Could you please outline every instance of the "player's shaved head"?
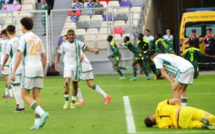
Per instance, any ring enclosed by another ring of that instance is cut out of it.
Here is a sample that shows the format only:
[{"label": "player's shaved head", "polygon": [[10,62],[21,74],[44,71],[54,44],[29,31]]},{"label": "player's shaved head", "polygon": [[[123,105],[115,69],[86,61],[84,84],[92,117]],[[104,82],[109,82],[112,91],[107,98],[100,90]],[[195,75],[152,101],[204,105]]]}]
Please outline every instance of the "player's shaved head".
[{"label": "player's shaved head", "polygon": [[73,30],[69,30],[68,29],[67,34],[71,32],[75,34],[75,31]]},{"label": "player's shaved head", "polygon": [[144,35],[141,33],[138,35],[138,40],[142,40]]},{"label": "player's shaved head", "polygon": [[192,40],[190,40],[189,43],[189,45],[193,47],[194,45],[195,47],[195,42]]},{"label": "player's shaved head", "polygon": [[107,37],[107,41],[109,42],[112,41],[113,37],[114,36],[110,35]]},{"label": "player's shaved head", "polygon": [[128,42],[129,40],[130,42],[130,38],[127,36],[125,37],[124,38],[124,43]]},{"label": "player's shaved head", "polygon": [[157,38],[161,38],[163,36],[159,33],[156,34]]},{"label": "player's shaved head", "polygon": [[7,33],[10,35],[14,35],[15,33],[15,29],[17,28],[13,25],[8,25],[6,29]]}]

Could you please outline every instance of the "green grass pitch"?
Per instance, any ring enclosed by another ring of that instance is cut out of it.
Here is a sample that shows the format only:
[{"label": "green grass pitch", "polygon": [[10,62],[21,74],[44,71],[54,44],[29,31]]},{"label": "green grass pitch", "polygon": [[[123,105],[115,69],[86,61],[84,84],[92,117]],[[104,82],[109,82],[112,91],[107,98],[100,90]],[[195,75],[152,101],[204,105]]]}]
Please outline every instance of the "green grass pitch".
[{"label": "green grass pitch", "polygon": [[[155,112],[156,106],[159,102],[165,99],[172,98],[171,87],[169,83],[165,80],[154,81],[156,80],[145,81],[145,77],[138,77],[138,81],[133,82],[129,81],[130,75],[124,80],[119,80],[117,75],[96,75],[95,78],[94,83],[98,85],[109,94],[112,95],[112,100],[108,105],[104,105],[104,100],[102,96],[86,86],[86,82],[83,81],[79,83],[85,101],[85,105],[81,106],[76,106],[76,109],[68,109],[64,110],[62,109],[64,102],[63,87],[64,81],[62,76],[58,77],[46,77],[44,84],[44,88],[41,92],[42,107],[50,113],[50,117],[47,121],[46,125],[41,130],[33,131],[29,129],[33,124],[34,118],[34,113],[25,103],[26,109],[26,113],[13,113],[15,106],[15,100],[7,100],[0,97],[0,134],[37,134],[35,133],[44,134],[67,134],[71,133],[76,134],[127,134],[127,127],[123,96],[129,96],[129,98],[132,110],[137,133],[155,134],[160,133],[215,133],[215,131],[211,131],[203,129],[184,130],[180,129],[159,129],[156,127],[147,129],[143,123],[143,119],[147,116]],[[194,81],[194,85],[188,86],[188,105],[206,110],[207,111],[215,114],[215,108],[214,104],[215,94],[215,75],[200,75],[198,79]],[[4,82],[2,77],[0,80],[0,95],[4,94]],[[70,98],[71,100],[71,93]]]}]

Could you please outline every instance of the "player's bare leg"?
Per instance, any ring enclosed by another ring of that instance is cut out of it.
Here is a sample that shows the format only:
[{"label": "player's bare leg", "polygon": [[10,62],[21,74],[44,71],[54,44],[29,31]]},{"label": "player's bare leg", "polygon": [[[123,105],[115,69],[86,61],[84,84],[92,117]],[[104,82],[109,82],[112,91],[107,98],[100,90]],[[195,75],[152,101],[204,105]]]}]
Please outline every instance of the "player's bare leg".
[{"label": "player's bare leg", "polygon": [[[8,99],[13,99],[13,92],[11,86],[9,82],[9,75],[6,75],[4,76],[6,85],[5,90],[5,94],[1,96],[4,98],[6,99],[10,98]],[[10,93],[10,97],[9,95]]]},{"label": "player's bare leg", "polygon": [[137,62],[135,61],[134,60],[132,64],[133,70],[133,78],[129,80],[132,81],[136,81],[138,79],[136,78],[137,72],[137,67],[136,69]]},{"label": "player's bare leg", "polygon": [[[38,118],[40,117],[41,119],[39,124],[35,126],[35,125],[30,129],[38,129],[44,126],[44,125],[46,121],[49,116],[49,114],[42,109],[41,106],[39,106],[36,100],[30,96],[30,90],[22,89],[22,96],[24,100],[34,111],[37,115],[37,119]],[[41,89],[35,89],[37,88],[33,89],[33,97],[35,97],[38,101],[39,99],[39,103],[41,104],[40,99],[38,97],[40,92],[39,90]],[[36,115],[35,116],[36,118]]]},{"label": "player's bare leg", "polygon": [[183,84],[180,89],[181,97],[181,103],[182,107],[187,106],[187,103],[188,99],[186,91],[187,85],[185,85]]},{"label": "player's bare leg", "polygon": [[64,91],[65,102],[63,108],[63,109],[67,109],[69,106],[69,88],[70,78],[67,77],[65,78]]},{"label": "player's bare leg", "polygon": [[70,108],[75,108],[75,103],[78,90],[78,81],[73,81],[72,84],[73,88],[72,93],[72,101],[70,105]]},{"label": "player's bare leg", "polygon": [[180,90],[182,85],[177,81],[174,82],[174,87],[172,89],[173,94],[173,98],[177,98],[180,99],[180,97],[179,90]]}]

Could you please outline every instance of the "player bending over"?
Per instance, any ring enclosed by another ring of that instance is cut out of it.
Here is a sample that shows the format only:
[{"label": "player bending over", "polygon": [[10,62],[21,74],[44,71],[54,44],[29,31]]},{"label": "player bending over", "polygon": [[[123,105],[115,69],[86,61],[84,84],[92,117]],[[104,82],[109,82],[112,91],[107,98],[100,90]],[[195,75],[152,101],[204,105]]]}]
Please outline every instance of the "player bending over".
[{"label": "player bending over", "polygon": [[[92,66],[90,62],[86,56],[87,55],[83,54],[82,66],[81,77],[80,75],[80,80],[82,80],[86,81],[87,84],[89,88],[91,88],[103,96],[105,100],[105,103],[103,104],[108,104],[110,102],[111,98],[111,96],[104,92],[104,90],[99,87],[101,86],[99,86],[95,84],[94,85],[93,79],[94,79]],[[77,95],[79,99],[79,102],[76,103],[76,105],[82,105],[84,104],[84,100],[82,96],[82,94],[80,88],[78,88],[78,93]],[[95,52],[98,50],[90,48],[87,46],[86,50],[90,49],[95,51]]]},{"label": "player bending over", "polygon": [[56,71],[60,72],[59,71],[58,64],[60,60],[61,54],[64,54],[64,79],[65,77],[64,91],[65,103],[63,107],[65,109],[69,107],[69,87],[70,79],[72,79],[72,84],[73,88],[72,93],[72,97],[71,99],[72,101],[70,105],[70,108],[75,108],[75,104],[78,87],[78,82],[80,78],[81,64],[81,57],[82,53],[81,48],[85,48],[86,47],[82,42],[75,40],[75,34],[74,30],[68,30],[67,34],[68,40],[64,41],[61,45],[58,50],[58,54],[56,58],[55,67]]},{"label": "player bending over", "polygon": [[[133,76],[135,76],[131,79],[129,80],[132,81],[136,81],[137,79],[136,77],[137,73],[137,69],[136,65],[139,64],[141,69],[143,70],[145,69],[143,65],[143,58],[141,53],[139,49],[130,42],[130,39],[127,35],[124,39],[124,44],[125,42],[124,46],[127,46],[130,51],[134,54],[134,60],[132,64],[133,70]],[[146,79],[147,81],[147,78]]]},{"label": "player bending over", "polygon": [[[189,84],[193,84],[194,67],[193,66],[190,62],[181,57],[177,56],[173,54],[157,54],[159,53],[154,50],[152,50],[149,52],[149,56],[151,60],[155,63],[156,68],[160,70],[163,76],[169,81],[172,86],[172,90],[174,98],[178,98],[179,99],[180,97],[179,92],[181,95],[181,102],[182,106],[186,106],[188,97],[187,99],[186,89]],[[167,73],[171,73],[170,74],[176,75],[176,77],[175,82],[173,82]]]},{"label": "player bending over", "polygon": [[166,100],[159,103],[156,110],[156,114],[151,115],[145,118],[144,122],[146,126],[147,127],[151,127],[154,125],[158,125],[159,128],[174,128],[191,129],[198,128],[215,129],[215,116],[207,112],[200,109],[195,108],[191,107],[181,107],[179,99],[173,98],[175,99]]},{"label": "player bending over", "polygon": [[[6,29],[8,37],[9,37],[9,41],[7,43],[6,55],[5,55],[2,66],[2,70],[4,70],[5,65],[8,61],[10,57],[11,60],[10,65],[9,67],[11,71],[12,70],[14,69],[15,61],[17,54],[17,49],[19,45],[18,41],[20,40],[16,37],[15,38],[16,30],[15,32],[16,27],[13,25],[8,25]],[[15,73],[16,75],[16,80],[15,82],[11,81],[11,78],[12,72],[9,73],[9,81],[11,84],[14,94],[16,101],[17,106],[15,111],[13,112],[24,112],[25,110],[24,106],[24,102],[22,98],[21,89],[20,82],[21,84],[21,77],[23,69],[23,67],[22,63],[20,64],[19,64],[18,68]]]},{"label": "player bending over", "polygon": [[199,49],[194,47],[195,46],[195,42],[192,40],[188,43],[190,44],[190,48],[188,48],[185,52],[183,56],[184,58],[191,62],[194,67],[194,79],[195,79],[197,78],[199,74],[199,70],[198,63],[199,56],[203,56],[211,58],[215,58],[215,56],[212,56],[207,54],[203,54]]},{"label": "player bending over", "polygon": [[[22,77],[23,75],[21,86],[22,84],[22,97],[27,104],[34,110],[35,114],[35,120],[34,125],[29,129],[37,129],[35,130],[42,128],[45,124],[46,121],[50,114],[46,112],[41,108],[40,91],[43,87],[43,81],[45,77],[46,57],[44,47],[40,38],[32,32],[33,26],[33,22],[32,18],[28,17],[23,17],[20,21],[24,35],[19,39],[19,45],[17,49],[17,54],[13,71],[11,78],[12,82],[16,82],[17,76],[16,78],[16,73],[22,59],[23,67],[23,72]],[[33,97],[30,96],[30,91],[32,91],[32,93]]]},{"label": "player bending over", "polygon": [[120,67],[119,64],[121,59],[121,55],[118,48],[116,44],[113,40],[113,36],[111,35],[109,35],[107,39],[107,40],[110,44],[111,50],[112,50],[112,54],[109,56],[108,57],[109,59],[113,58],[114,60],[113,64],[113,68],[117,71],[120,76],[120,79],[125,79],[125,78],[122,73],[121,70],[127,70],[128,73],[130,73],[129,67],[128,66],[126,67]]},{"label": "player bending over", "polygon": [[[4,76],[6,85],[5,86],[5,94],[4,94],[1,96],[6,99],[10,98],[8,99],[13,99],[13,92],[11,86],[9,82],[9,61],[5,64],[4,69],[2,69],[2,75]],[[7,47],[8,37],[5,29],[1,31],[1,34],[3,39],[4,40],[0,41],[0,45],[1,59],[1,66],[2,66],[6,50]],[[10,93],[10,97],[8,97],[8,92]]]}]

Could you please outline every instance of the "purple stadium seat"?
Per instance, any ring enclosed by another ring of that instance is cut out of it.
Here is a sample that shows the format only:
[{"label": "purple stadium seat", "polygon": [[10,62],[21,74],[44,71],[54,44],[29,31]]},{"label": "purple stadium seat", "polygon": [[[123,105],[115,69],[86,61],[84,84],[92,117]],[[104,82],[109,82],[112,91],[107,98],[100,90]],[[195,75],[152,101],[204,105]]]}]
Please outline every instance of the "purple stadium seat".
[{"label": "purple stadium seat", "polygon": [[63,41],[63,36],[60,36],[58,42],[58,46],[60,46]]},{"label": "purple stadium seat", "polygon": [[130,0],[122,0],[120,3],[121,8],[122,7],[127,6],[132,7],[132,4]]},{"label": "purple stadium seat", "polygon": [[[114,22],[116,19],[116,17],[114,15],[113,18],[111,14],[109,14],[108,17],[108,21],[112,21],[112,18]],[[107,18],[105,14],[104,17],[104,21],[107,21]]]}]

